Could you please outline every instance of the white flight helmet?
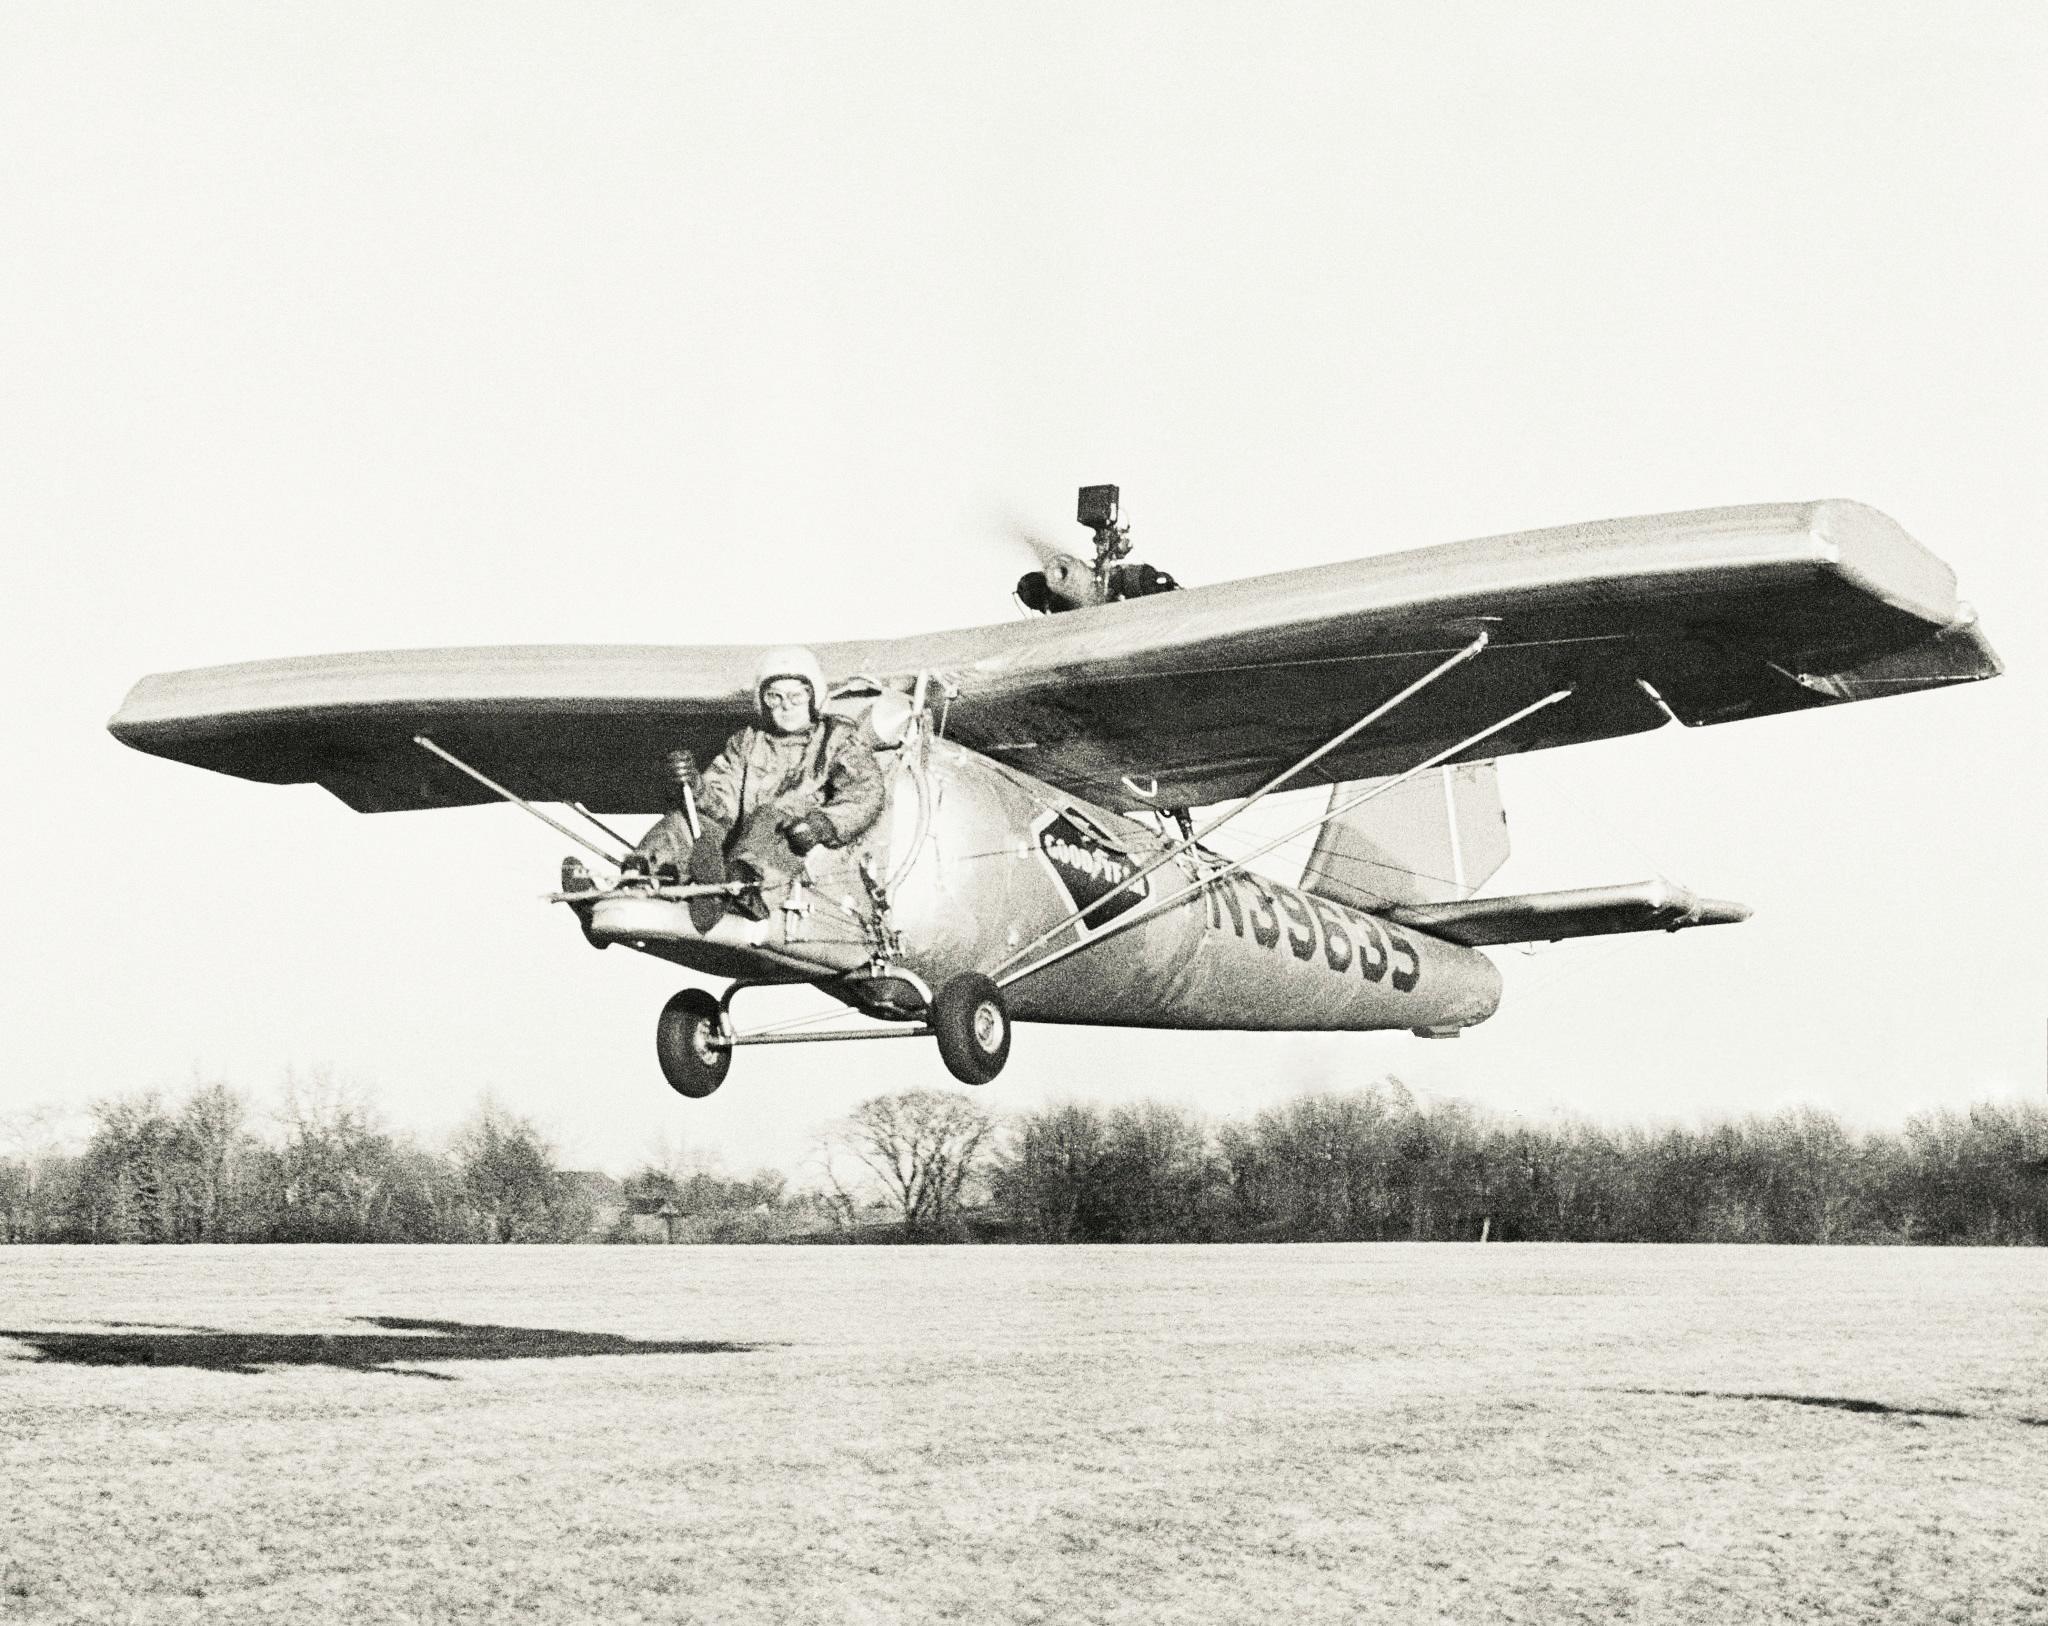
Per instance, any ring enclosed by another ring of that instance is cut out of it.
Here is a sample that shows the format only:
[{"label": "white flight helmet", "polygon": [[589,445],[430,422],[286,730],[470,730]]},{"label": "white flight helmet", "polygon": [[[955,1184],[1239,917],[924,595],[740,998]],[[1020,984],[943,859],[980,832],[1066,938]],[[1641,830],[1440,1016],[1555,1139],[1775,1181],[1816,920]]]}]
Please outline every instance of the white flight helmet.
[{"label": "white flight helmet", "polygon": [[799,646],[781,646],[765,651],[757,665],[754,692],[757,714],[763,725],[769,722],[760,692],[771,682],[784,678],[793,678],[805,682],[811,690],[813,723],[821,719],[823,703],[827,692],[822,668],[817,658],[809,649]]}]

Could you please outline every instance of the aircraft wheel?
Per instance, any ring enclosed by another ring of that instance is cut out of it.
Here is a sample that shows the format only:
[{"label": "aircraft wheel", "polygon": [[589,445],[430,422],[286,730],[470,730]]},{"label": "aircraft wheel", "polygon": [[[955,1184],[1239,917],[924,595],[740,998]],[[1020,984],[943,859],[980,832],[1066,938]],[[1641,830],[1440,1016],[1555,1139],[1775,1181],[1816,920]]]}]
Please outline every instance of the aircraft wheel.
[{"label": "aircraft wheel", "polygon": [[991,979],[975,972],[956,976],[941,987],[933,999],[929,1019],[944,1063],[955,1078],[972,1086],[991,1082],[1005,1066],[1011,1043],[1011,1025],[1002,994]]},{"label": "aircraft wheel", "polygon": [[684,989],[673,996],[663,1008],[657,1024],[657,1057],[666,1080],[677,1093],[690,1098],[705,1098],[718,1089],[731,1067],[733,1049],[713,1044],[722,1029],[719,1001],[701,989]]}]

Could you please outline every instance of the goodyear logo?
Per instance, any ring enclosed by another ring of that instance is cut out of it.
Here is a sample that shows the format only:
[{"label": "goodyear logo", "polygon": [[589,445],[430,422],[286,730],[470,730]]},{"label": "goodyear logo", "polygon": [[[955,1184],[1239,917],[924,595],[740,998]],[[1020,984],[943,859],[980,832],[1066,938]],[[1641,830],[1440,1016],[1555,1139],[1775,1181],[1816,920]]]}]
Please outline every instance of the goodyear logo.
[{"label": "goodyear logo", "polygon": [[[1135,874],[1140,866],[1126,856],[1112,850],[1066,815],[1058,814],[1038,829],[1038,845],[1077,910],[1096,904]],[[1149,879],[1125,889],[1093,911],[1084,925],[1095,930],[1141,904],[1149,892]]]}]

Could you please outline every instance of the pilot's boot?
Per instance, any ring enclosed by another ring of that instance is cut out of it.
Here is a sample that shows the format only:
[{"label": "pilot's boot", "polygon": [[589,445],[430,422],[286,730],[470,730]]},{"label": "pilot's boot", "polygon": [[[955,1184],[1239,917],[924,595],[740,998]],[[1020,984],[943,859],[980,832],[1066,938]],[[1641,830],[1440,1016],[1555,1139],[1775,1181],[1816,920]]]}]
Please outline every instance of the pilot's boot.
[{"label": "pilot's boot", "polygon": [[[726,831],[715,823],[705,820],[701,833],[691,848],[687,860],[687,878],[690,884],[723,885],[728,879],[728,869],[723,849]],[[688,902],[692,922],[698,932],[708,933],[728,909],[729,898],[715,894],[692,897]]]}]

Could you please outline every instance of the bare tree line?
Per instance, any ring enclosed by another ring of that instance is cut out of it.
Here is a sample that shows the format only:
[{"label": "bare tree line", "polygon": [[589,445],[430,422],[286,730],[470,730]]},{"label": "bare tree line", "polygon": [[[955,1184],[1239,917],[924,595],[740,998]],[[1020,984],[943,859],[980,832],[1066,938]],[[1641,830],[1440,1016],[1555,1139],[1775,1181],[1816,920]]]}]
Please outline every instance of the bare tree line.
[{"label": "bare tree line", "polygon": [[1479,1240],[1666,1242],[2041,1244],[2048,1241],[2048,1108],[2032,1103],[1987,1104],[1915,1115],[1900,1132],[1851,1133],[1832,1115],[1809,1107],[1697,1128],[1611,1128],[1584,1122],[1522,1124],[1451,1101],[1424,1105],[1394,1081],[1364,1089],[1314,1094],[1217,1126],[1175,1107],[1063,1105],[1023,1115],[1012,1124],[1006,1153],[987,1171],[993,1203],[1011,1235],[1028,1241]]},{"label": "bare tree line", "polygon": [[1160,1102],[1107,1107],[1077,1100],[999,1117],[962,1091],[916,1089],[874,1097],[819,1134],[808,1182],[794,1187],[775,1170],[737,1179],[674,1148],[662,1148],[623,1180],[565,1170],[536,1126],[485,1099],[441,1150],[387,1129],[361,1099],[320,1078],[289,1081],[260,1133],[246,1098],[223,1084],[197,1085],[174,1104],[151,1092],[99,1102],[84,1149],[71,1151],[35,1116],[0,1124],[0,1241],[379,1241],[383,1242],[973,1240],[1041,1243],[1406,1240],[2040,1244],[2048,1241],[2048,1106],[2011,1102],[1921,1113],[1896,1132],[1852,1133],[1829,1113],[1805,1108],[1692,1128],[1610,1127],[1570,1120],[1531,1125],[1454,1102],[1420,1103],[1397,1082],[1303,1095],[1251,1115],[1219,1121]]},{"label": "bare tree line", "polygon": [[386,1128],[368,1103],[323,1076],[287,1079],[266,1133],[257,1133],[248,1099],[222,1082],[199,1084],[173,1105],[154,1091],[100,1101],[91,1108],[93,1128],[82,1152],[69,1152],[41,1114],[19,1119],[0,1143],[0,1240],[103,1242],[413,1242],[553,1240],[579,1236],[588,1222],[555,1172],[552,1152],[531,1124],[484,1099],[443,1152]]}]

